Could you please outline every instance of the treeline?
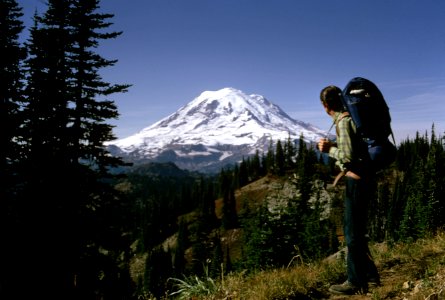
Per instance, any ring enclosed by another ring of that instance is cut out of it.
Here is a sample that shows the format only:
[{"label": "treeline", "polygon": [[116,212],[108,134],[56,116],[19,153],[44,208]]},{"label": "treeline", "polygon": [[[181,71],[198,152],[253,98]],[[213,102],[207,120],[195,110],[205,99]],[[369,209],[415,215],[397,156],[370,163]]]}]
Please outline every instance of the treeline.
[{"label": "treeline", "polygon": [[436,136],[434,123],[429,136],[427,132],[423,136],[418,133],[414,139],[402,141],[398,149],[397,158],[394,168],[387,171],[386,176],[379,179],[378,191],[373,208],[370,212],[370,217],[372,221],[370,231],[372,238],[377,241],[387,240],[392,241],[406,241],[415,240],[445,227],[445,163],[444,140],[443,135]]}]

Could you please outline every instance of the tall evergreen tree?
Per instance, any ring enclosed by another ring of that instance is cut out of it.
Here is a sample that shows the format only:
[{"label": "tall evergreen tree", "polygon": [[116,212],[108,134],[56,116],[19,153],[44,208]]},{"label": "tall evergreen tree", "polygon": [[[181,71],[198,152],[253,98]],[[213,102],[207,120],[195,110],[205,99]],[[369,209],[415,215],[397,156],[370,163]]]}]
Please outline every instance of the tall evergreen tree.
[{"label": "tall evergreen tree", "polygon": [[[146,258],[145,266],[144,283],[144,289],[149,295],[153,295],[155,299],[159,299],[160,297],[164,296],[167,286],[168,279],[172,274],[172,269],[171,258],[170,254],[165,252],[162,248],[156,248],[149,252]],[[114,298],[117,299],[126,299],[124,298]]]},{"label": "tall evergreen tree", "polygon": [[222,225],[224,229],[230,229],[235,228],[238,224],[238,218],[236,208],[236,203],[235,194],[234,190],[232,176],[231,178],[230,172],[222,172],[220,178],[221,190],[223,198],[223,206],[222,208],[223,212],[222,221]]},{"label": "tall evergreen tree", "polygon": [[242,263],[243,267],[250,271],[255,271],[272,266],[274,261],[273,242],[273,232],[270,224],[271,216],[266,204],[264,204],[254,213],[246,213],[240,222],[243,229],[243,255],[244,259]]},{"label": "tall evergreen tree", "polygon": [[247,160],[243,157],[243,158],[239,166],[239,174],[238,179],[239,187],[242,187],[248,184],[249,180],[248,168],[247,164],[248,164]]},{"label": "tall evergreen tree", "polygon": [[251,160],[251,175],[253,180],[255,180],[265,175],[262,169],[259,152],[257,149],[254,155]]},{"label": "tall evergreen tree", "polygon": [[175,276],[178,276],[184,272],[186,260],[185,262],[185,252],[187,248],[188,242],[188,238],[187,225],[184,220],[181,219],[179,224],[177,241],[176,246],[174,250],[174,261],[173,265]]},{"label": "tall evergreen tree", "polygon": [[200,219],[207,225],[205,226],[214,227],[217,220],[215,212],[215,203],[214,184],[212,180],[208,179],[201,178],[199,184],[202,186],[201,191],[201,197],[199,205],[200,215]]},{"label": "tall evergreen tree", "polygon": [[435,132],[434,123],[431,130],[430,149],[426,159],[425,172],[429,175],[425,183],[425,187],[427,194],[427,202],[428,216],[430,230],[434,231],[439,228],[444,224],[443,217],[445,210],[445,205],[442,200],[445,199],[444,189],[445,165],[445,159],[443,139],[436,136]]},{"label": "tall evergreen tree", "polygon": [[19,129],[21,122],[20,107],[23,101],[23,61],[26,55],[26,50],[18,42],[19,36],[25,27],[20,19],[23,15],[21,9],[18,5],[15,0],[2,0],[0,3],[0,47],[2,55],[0,61],[0,118],[2,121],[2,129],[0,133],[0,167],[2,171],[0,175],[1,192],[3,193],[6,186],[10,186],[6,174],[10,174],[11,164],[19,159],[18,154],[20,153],[17,139],[20,134]]},{"label": "tall evergreen tree", "polygon": [[224,270],[224,256],[220,239],[219,235],[216,235],[213,239],[213,252],[209,268],[209,273],[210,277],[215,278],[217,278],[221,276],[223,274],[221,274]]},{"label": "tall evergreen tree", "polygon": [[0,5],[0,48],[2,54],[0,60],[0,118],[2,122],[0,133],[0,241],[1,245],[0,250],[0,298],[7,298],[5,294],[7,287],[12,287],[14,279],[20,276],[13,259],[14,255],[18,251],[15,239],[19,238],[17,235],[16,218],[19,209],[17,196],[22,182],[21,174],[18,165],[21,159],[20,136],[20,128],[22,121],[20,112],[23,99],[23,81],[24,77],[22,66],[26,53],[25,49],[19,44],[19,36],[24,28],[21,18],[23,14],[21,9],[15,0],[1,0]]},{"label": "tall evergreen tree", "polygon": [[285,158],[285,167],[288,171],[289,170],[293,169],[295,164],[294,159],[296,155],[296,151],[294,143],[290,136],[289,136],[284,146]]},{"label": "tall evergreen tree", "polygon": [[273,141],[271,140],[269,145],[267,153],[263,160],[263,164],[265,168],[265,173],[274,173],[275,171],[275,153],[273,145]]},{"label": "tall evergreen tree", "polygon": [[282,144],[280,140],[278,140],[276,146],[275,159],[276,173],[281,176],[285,174],[285,155],[284,150]]},{"label": "tall evergreen tree", "polygon": [[[24,137],[27,153],[26,160],[27,176],[20,214],[21,233],[27,242],[22,244],[23,248],[33,247],[36,259],[23,261],[31,267],[29,275],[36,279],[33,291],[34,296],[67,298],[88,297],[95,295],[116,295],[127,288],[128,282],[107,284],[107,280],[97,281],[103,273],[107,279],[113,276],[109,273],[119,254],[127,247],[120,237],[125,224],[119,220],[118,195],[111,185],[110,168],[124,164],[119,158],[110,156],[103,146],[104,142],[114,138],[107,120],[118,116],[117,107],[107,97],[115,93],[126,91],[127,85],[117,85],[104,82],[98,73],[101,69],[114,65],[116,61],[106,60],[94,52],[100,41],[117,37],[120,32],[104,33],[110,25],[107,21],[113,15],[97,13],[100,1],[74,0],[49,0],[47,11],[41,16],[36,15],[27,45],[30,55],[26,63],[28,71],[24,127],[27,133]],[[127,278],[124,274],[118,278]]]},{"label": "tall evergreen tree", "polygon": [[315,165],[317,162],[317,157],[315,152],[312,147],[306,147],[303,135],[301,135],[300,138],[296,168],[296,173],[298,177],[297,186],[301,194],[301,202],[307,205],[310,198],[312,187],[312,181],[315,175]]}]

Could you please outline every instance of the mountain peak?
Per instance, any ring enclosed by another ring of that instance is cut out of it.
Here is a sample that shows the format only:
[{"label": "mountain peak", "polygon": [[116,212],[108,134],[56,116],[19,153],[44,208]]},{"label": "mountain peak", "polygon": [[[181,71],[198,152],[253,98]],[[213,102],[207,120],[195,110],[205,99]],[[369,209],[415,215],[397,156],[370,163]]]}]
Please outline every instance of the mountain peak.
[{"label": "mountain peak", "polygon": [[213,111],[220,113],[233,113],[238,114],[243,113],[247,109],[252,109],[256,110],[260,109],[257,113],[264,113],[263,107],[265,100],[262,96],[248,95],[240,90],[229,87],[214,91],[206,91],[189,103],[184,109],[191,108],[198,109],[196,108],[205,106],[206,112]]},{"label": "mountain peak", "polygon": [[[255,94],[248,95],[240,90],[231,87],[227,87],[216,91],[205,91],[174,113],[133,135],[123,139],[108,143],[120,150],[117,154],[142,160],[173,161],[177,163],[179,158],[196,161],[206,161],[206,165],[229,160],[239,160],[244,156],[254,154],[256,150],[266,152],[271,142],[275,142],[279,139],[283,141],[289,138],[298,139],[302,133],[307,141],[314,141],[324,134],[321,130],[303,122],[295,120],[290,117],[276,105],[272,103],[262,96]],[[193,166],[184,168],[197,169]]]},{"label": "mountain peak", "polygon": [[222,98],[228,95],[233,94],[244,94],[243,92],[237,89],[230,87],[226,87],[215,91],[205,91],[200,94],[201,95],[196,98],[201,98],[201,97],[205,98],[212,97],[220,97]]}]

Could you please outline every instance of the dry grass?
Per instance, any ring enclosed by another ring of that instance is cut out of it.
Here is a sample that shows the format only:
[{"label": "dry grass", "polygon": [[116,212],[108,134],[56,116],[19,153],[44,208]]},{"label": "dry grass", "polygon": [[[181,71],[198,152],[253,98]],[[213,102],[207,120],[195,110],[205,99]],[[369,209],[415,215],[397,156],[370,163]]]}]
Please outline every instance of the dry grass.
[{"label": "dry grass", "polygon": [[[328,282],[338,281],[340,277],[344,276],[345,271],[345,267],[343,262],[338,261],[334,263],[320,263],[263,271],[248,275],[244,272],[232,273],[222,277],[217,281],[218,287],[216,293],[211,295],[195,295],[186,299],[230,299],[234,300],[249,299],[261,300],[278,299],[320,298],[323,294]],[[203,279],[203,282],[207,280]]]},{"label": "dry grass", "polygon": [[348,298],[332,297],[327,291],[330,284],[344,281],[345,271],[344,260],[324,261],[318,263],[304,264],[287,268],[260,271],[254,274],[248,274],[244,272],[232,273],[215,280],[216,286],[215,292],[210,295],[194,295],[187,299],[221,299],[242,300],[301,299],[424,299],[431,295],[430,299],[442,299],[445,295],[439,295],[445,288],[445,233],[440,233],[429,239],[424,239],[409,243],[399,243],[391,246],[385,243],[372,245],[371,249],[382,278],[382,285],[366,295],[354,296]]}]

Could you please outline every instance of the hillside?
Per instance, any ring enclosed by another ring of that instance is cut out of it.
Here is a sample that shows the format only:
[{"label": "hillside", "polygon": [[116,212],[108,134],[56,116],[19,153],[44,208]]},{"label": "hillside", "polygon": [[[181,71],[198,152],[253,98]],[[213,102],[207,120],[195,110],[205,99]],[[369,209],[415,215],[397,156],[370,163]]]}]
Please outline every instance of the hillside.
[{"label": "hillside", "polygon": [[276,269],[258,272],[252,275],[246,275],[242,272],[231,273],[218,279],[191,277],[180,282],[175,288],[184,291],[179,298],[167,298],[171,299],[219,299],[248,300],[293,299],[351,299],[355,300],[376,299],[407,299],[418,300],[422,299],[435,300],[445,299],[445,233],[441,232],[431,238],[419,240],[411,243],[399,243],[391,245],[387,243],[371,244],[371,250],[381,277],[381,286],[372,289],[365,295],[340,296],[330,294],[328,290],[330,284],[344,281],[345,268],[344,261],[336,254],[320,262],[306,264],[298,257],[293,261],[293,265],[287,268]]},{"label": "hillside", "polygon": [[[324,165],[317,165],[310,155],[300,157],[298,168],[285,170],[282,174],[271,172],[245,172],[253,169],[249,163],[242,164],[238,173],[221,172],[220,176],[207,181],[200,179],[196,181],[198,190],[185,200],[194,200],[195,206],[171,217],[168,209],[162,214],[147,214],[151,223],[159,215],[170,217],[169,227],[158,226],[165,234],[154,243],[153,236],[143,241],[151,243],[150,252],[137,252],[133,260],[139,260],[139,268],[134,264],[132,268],[132,276],[135,283],[144,278],[150,279],[144,287],[145,291],[155,291],[158,298],[168,294],[171,299],[219,299],[337,299],[327,292],[331,284],[344,282],[346,273],[344,259],[326,259],[344,247],[342,232],[343,202],[343,182],[333,189],[331,183],[335,175]],[[375,198],[370,205],[369,218],[369,238],[375,260],[381,274],[383,285],[365,295],[353,296],[358,299],[422,299],[436,292],[440,294],[444,286],[444,240],[442,232],[444,227],[443,180],[444,152],[439,152],[441,146],[434,137],[430,142],[420,138],[413,142],[408,141],[400,146],[397,160],[393,167],[378,174]],[[143,275],[144,263],[150,273],[150,277]],[[177,201],[167,207],[175,207],[185,202]],[[169,182],[167,192],[178,183]],[[165,272],[169,268],[176,272]],[[307,161],[314,164],[300,164]]]},{"label": "hillside", "polygon": [[[413,242],[391,244],[387,242],[371,244],[371,249],[381,276],[382,285],[372,290],[367,295],[341,296],[332,295],[328,292],[329,284],[340,283],[345,280],[345,266],[343,258],[344,253],[340,252],[318,263],[313,262],[309,263],[304,262],[302,258],[297,256],[291,259],[288,266],[278,269],[266,270],[247,275],[242,272],[231,273],[218,279],[191,277],[187,280],[181,282],[175,287],[183,289],[183,295],[177,299],[248,299],[263,300],[274,299],[427,299],[445,299],[445,235],[442,231],[428,239],[423,239]],[[248,201],[247,206],[257,207],[262,203],[258,199],[288,199],[296,192],[288,180],[267,176],[246,186],[236,192],[237,206],[239,212],[246,204],[246,199],[257,199],[256,201]],[[242,242],[240,228],[223,232],[221,238],[226,246],[236,252],[230,253],[232,258],[238,257],[242,247]],[[217,214],[220,218],[221,204],[221,198],[216,203]],[[341,218],[340,211],[334,207],[333,214]],[[337,235],[341,240],[341,230]]]},{"label": "hillside", "polygon": [[[389,245],[385,243],[372,245],[372,251],[381,275],[382,285],[372,290],[365,295],[341,296],[331,295],[327,289],[334,279],[341,280],[343,270],[341,261],[335,260],[324,261],[318,264],[301,265],[283,269],[277,269],[260,272],[252,276],[245,276],[241,274],[231,274],[217,281],[209,294],[195,289],[194,299],[247,299],[258,300],[281,299],[352,299],[356,300],[373,299],[445,299],[445,233],[440,233],[429,239],[420,240],[414,243]],[[197,288],[198,283],[212,287],[204,278],[202,281],[197,281],[189,287]]]}]

